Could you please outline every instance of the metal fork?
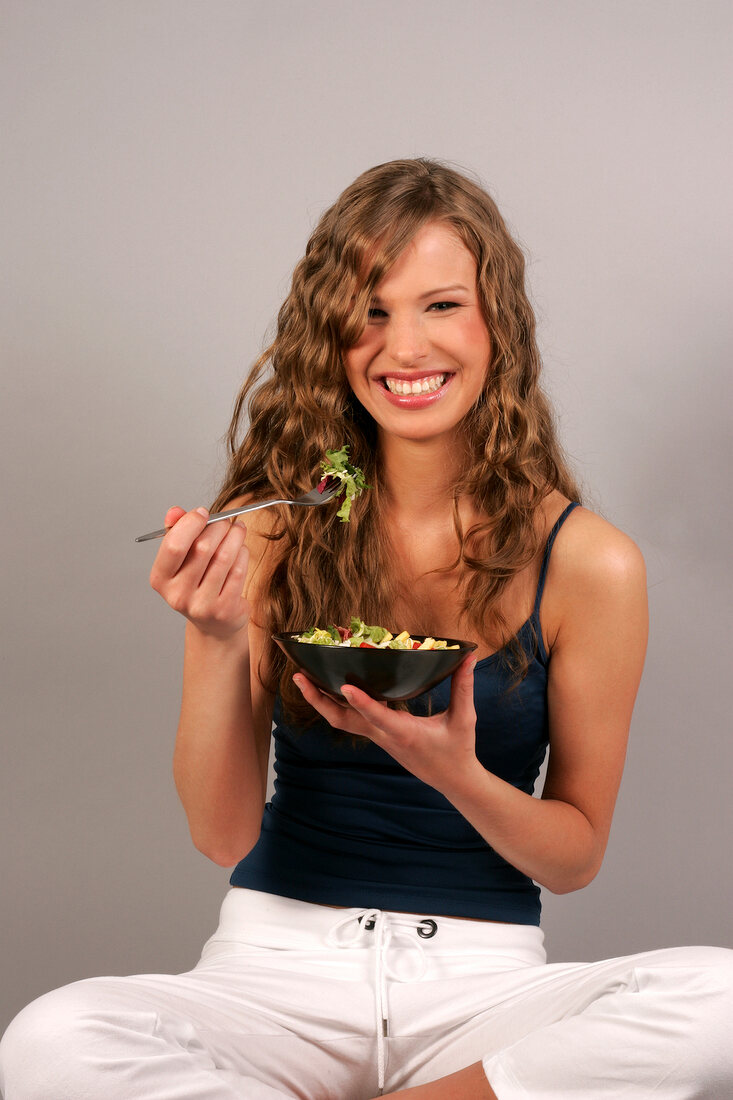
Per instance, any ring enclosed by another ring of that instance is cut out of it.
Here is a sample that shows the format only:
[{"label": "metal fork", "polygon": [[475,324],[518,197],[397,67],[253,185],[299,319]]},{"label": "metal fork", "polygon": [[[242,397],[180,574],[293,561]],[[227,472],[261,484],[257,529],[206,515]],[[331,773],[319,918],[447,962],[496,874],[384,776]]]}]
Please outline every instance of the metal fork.
[{"label": "metal fork", "polygon": [[[315,487],[301,497],[289,500],[280,498],[276,498],[256,503],[210,515],[207,521],[207,525],[220,520],[227,519],[249,512],[279,504],[285,504],[309,507],[323,505],[344,491],[340,480],[336,480],[333,484],[326,486],[322,491]],[[136,537],[135,542],[141,542],[164,537],[170,529],[164,528]]]}]

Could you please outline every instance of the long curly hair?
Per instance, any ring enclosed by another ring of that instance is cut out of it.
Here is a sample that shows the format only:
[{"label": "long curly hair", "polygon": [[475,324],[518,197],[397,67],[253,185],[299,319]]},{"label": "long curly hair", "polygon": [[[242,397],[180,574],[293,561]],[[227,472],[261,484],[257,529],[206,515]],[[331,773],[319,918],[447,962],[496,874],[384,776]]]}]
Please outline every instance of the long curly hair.
[{"label": "long curly hair", "polygon": [[[420,158],[395,160],[372,168],[357,178],[320,219],[293,274],[291,289],[279,312],[275,339],[254,365],[238,394],[227,438],[229,461],[225,480],[212,507],[218,511],[239,495],[255,498],[296,495],[317,483],[324,452],[348,444],[352,461],[363,469],[370,489],[353,503],[350,522],[342,525],[334,508],[276,509],[255,617],[268,635],[329,622],[346,625],[352,615],[390,627],[407,625],[413,633],[431,633],[417,605],[413,623],[394,624],[391,611],[397,594],[405,598],[394,571],[388,530],[383,522],[383,478],[375,422],[354,397],[344,372],[343,355],[362,335],[374,290],[419,229],[435,221],[450,227],[476,259],[478,296],[493,347],[483,391],[463,423],[467,461],[454,492],[454,522],[459,550],[451,569],[458,569],[461,619],[484,639],[503,638],[518,680],[523,676],[530,658],[510,634],[498,606],[508,583],[536,557],[544,535],[535,513],[554,488],[575,501],[581,496],[557,440],[552,412],[539,384],[541,364],[536,342],[534,315],[524,287],[524,258],[490,196],[477,183],[443,163]],[[304,723],[315,715],[295,688],[279,648],[269,642],[259,673],[268,690],[278,690],[289,714]],[[483,520],[464,531],[459,517],[458,500],[469,497]]]}]

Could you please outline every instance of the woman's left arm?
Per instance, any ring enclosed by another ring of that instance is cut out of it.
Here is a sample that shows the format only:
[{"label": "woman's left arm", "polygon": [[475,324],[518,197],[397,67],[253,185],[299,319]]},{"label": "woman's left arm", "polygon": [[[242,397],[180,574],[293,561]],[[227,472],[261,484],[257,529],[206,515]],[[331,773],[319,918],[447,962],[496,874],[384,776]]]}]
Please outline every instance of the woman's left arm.
[{"label": "woman's left arm", "polygon": [[301,674],[295,677],[304,695],[333,726],[369,737],[412,773],[441,792],[503,858],[552,892],[563,893],[587,886],[599,869],[604,855],[625,758],[629,726],[643,666],[648,630],[645,570],[642,555],[633,542],[599,517],[583,510],[555,542],[543,604],[543,626],[551,652],[548,673],[550,754],[542,798],[530,796],[485,769],[476,758],[472,658],[465,661],[453,678],[449,710],[428,720],[392,711],[355,688],[347,688],[350,707],[344,708],[319,692]]},{"label": "woman's left arm", "polygon": [[648,608],[645,564],[641,553],[631,539],[594,514],[586,511],[578,514],[578,523],[559,544],[552,585],[548,585],[548,616],[555,624],[550,640],[551,657],[548,669],[548,697],[550,748],[547,773],[540,806],[548,808],[548,826],[568,818],[567,833],[561,827],[554,843],[565,853],[544,884],[556,894],[585,887],[599,871],[604,857],[625,760],[629,729],[644,662],[648,636]]}]

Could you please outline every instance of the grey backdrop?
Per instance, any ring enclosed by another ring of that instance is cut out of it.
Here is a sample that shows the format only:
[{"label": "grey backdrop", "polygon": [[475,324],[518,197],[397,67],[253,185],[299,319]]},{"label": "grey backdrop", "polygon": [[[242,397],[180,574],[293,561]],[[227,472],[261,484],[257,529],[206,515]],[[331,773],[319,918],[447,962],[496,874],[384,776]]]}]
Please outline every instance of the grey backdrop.
[{"label": "grey backdrop", "polygon": [[3,161],[2,568],[1,1027],[29,998],[88,974],[188,969],[215,920],[228,875],[193,850],[169,773],[179,697],[182,623],[146,585],[155,545],[135,545],[134,535],[160,525],[167,505],[210,502],[221,472],[222,440],[239,380],[261,347],[318,214],[359,171],[395,156],[431,154],[474,170],[490,188],[526,249],[548,378],[565,440],[596,508],[638,540],[648,560],[652,621],[649,658],[634,721],[628,765],[606,862],[598,879],[582,893],[544,900],[551,959],[603,957],[663,945],[707,942],[733,946],[731,929],[730,542],[730,184],[729,160],[731,3],[711,0],[483,0],[370,0],[369,5],[242,0],[4,0],[1,12]]}]

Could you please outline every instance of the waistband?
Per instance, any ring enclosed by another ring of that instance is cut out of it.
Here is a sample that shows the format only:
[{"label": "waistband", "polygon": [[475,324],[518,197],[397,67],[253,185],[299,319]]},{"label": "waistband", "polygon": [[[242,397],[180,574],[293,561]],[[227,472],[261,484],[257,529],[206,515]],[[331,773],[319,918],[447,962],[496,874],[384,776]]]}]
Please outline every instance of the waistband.
[{"label": "waistband", "polygon": [[412,914],[368,908],[339,908],[233,886],[224,897],[216,938],[243,942],[255,946],[304,950],[331,949],[335,946],[355,946],[361,941],[358,935],[360,926],[367,932],[370,921],[382,913],[385,924],[405,928],[412,922],[414,940],[429,954],[492,954],[508,966],[541,965],[546,962],[543,931],[535,925],[520,925],[419,913]]}]

